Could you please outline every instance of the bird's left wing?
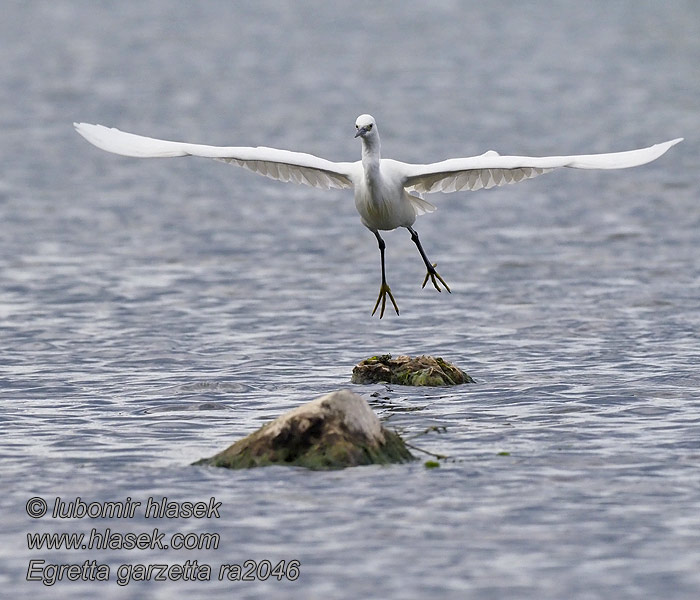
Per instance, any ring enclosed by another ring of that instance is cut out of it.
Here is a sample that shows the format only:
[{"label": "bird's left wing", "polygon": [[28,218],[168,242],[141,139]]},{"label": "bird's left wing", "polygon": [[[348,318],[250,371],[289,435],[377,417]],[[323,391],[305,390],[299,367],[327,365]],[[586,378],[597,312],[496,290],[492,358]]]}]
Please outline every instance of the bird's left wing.
[{"label": "bird's left wing", "polygon": [[210,158],[237,165],[254,172],[279,181],[297,183],[325,189],[334,188],[352,188],[353,163],[339,163],[320,158],[310,154],[263,147],[220,147],[163,140],[133,134],[100,125],[81,123],[74,123],[77,132],[93,145],[106,151],[125,156],[144,158],[158,158],[188,156],[196,156]]},{"label": "bird's left wing", "polygon": [[671,147],[684,139],[679,138],[645,148],[623,152],[600,154],[542,157],[502,156],[492,150],[476,157],[449,159],[441,162],[423,165],[401,163],[404,181],[404,186],[407,190],[421,193],[442,192],[453,192],[465,190],[475,190],[519,182],[550,171],[555,168],[564,167],[583,169],[616,169],[643,165],[656,159],[662,155]]}]

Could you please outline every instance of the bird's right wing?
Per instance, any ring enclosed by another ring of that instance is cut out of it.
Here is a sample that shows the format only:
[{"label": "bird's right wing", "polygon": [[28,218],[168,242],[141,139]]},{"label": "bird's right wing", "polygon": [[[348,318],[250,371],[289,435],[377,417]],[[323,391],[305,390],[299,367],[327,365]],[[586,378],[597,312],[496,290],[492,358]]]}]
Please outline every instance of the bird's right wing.
[{"label": "bird's right wing", "polygon": [[264,147],[221,147],[170,141],[142,136],[99,125],[83,123],[74,123],[77,132],[89,142],[102,150],[125,156],[144,158],[155,158],[193,156],[209,158],[237,165],[251,171],[279,181],[297,183],[325,189],[334,188],[352,188],[353,163],[342,163],[334,162],[308,154]]},{"label": "bird's right wing", "polygon": [[442,192],[453,192],[465,190],[475,190],[519,182],[548,172],[555,168],[564,167],[583,169],[616,169],[643,165],[656,159],[662,155],[671,147],[684,139],[680,138],[637,150],[602,154],[538,157],[516,156],[502,156],[492,150],[479,156],[449,159],[441,162],[421,165],[401,163],[404,186],[407,190],[421,193]]}]

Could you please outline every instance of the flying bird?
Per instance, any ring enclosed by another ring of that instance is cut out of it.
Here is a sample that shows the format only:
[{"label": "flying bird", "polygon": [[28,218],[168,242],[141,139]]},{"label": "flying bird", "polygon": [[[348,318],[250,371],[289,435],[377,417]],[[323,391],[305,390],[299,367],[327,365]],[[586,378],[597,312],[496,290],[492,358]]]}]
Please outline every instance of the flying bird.
[{"label": "flying bird", "polygon": [[74,123],[77,132],[92,144],[106,151],[125,156],[144,158],[194,156],[210,158],[239,166],[272,179],[326,189],[335,188],[353,189],[356,208],[363,224],[375,235],[379,247],[381,267],[381,286],[372,314],[379,308],[379,319],[384,315],[387,295],[398,315],[399,309],[386,279],[385,258],[385,243],[379,232],[407,228],[427,269],[422,288],[430,280],[436,291],[451,290],[429,259],[413,226],[417,216],[434,211],[435,207],[420,194],[474,190],[515,183],[532,178],[560,167],[583,169],[614,169],[638,166],[655,160],[684,138],[679,138],[645,148],[622,152],[600,154],[544,157],[503,156],[492,150],[475,157],[455,158],[428,164],[411,164],[381,157],[379,132],[376,121],[371,115],[363,114],[356,119],[354,136],[360,138],[362,146],[362,159],[355,162],[333,162],[310,154],[264,147],[223,147],[162,140],[133,134],[100,125]]}]

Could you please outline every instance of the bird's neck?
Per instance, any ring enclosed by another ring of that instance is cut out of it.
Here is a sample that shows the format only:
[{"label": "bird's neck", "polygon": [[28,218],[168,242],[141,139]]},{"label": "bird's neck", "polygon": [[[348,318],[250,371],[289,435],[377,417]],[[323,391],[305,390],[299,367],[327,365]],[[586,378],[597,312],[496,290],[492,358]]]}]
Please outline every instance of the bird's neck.
[{"label": "bird's neck", "polygon": [[381,159],[380,148],[380,140],[376,137],[368,139],[364,138],[362,141],[362,165],[366,176],[370,178],[378,173]]}]

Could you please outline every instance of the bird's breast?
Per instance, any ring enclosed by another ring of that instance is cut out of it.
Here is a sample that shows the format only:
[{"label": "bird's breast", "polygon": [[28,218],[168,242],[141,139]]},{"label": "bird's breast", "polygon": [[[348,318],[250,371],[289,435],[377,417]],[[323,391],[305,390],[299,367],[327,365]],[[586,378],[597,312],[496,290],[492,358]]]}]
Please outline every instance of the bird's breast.
[{"label": "bird's breast", "polygon": [[355,203],[364,225],[371,229],[382,230],[390,230],[403,226],[409,226],[415,221],[415,214],[409,202],[404,199],[405,193],[402,185],[395,185],[379,177],[374,178],[366,177],[355,189]]}]

